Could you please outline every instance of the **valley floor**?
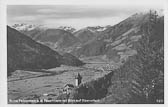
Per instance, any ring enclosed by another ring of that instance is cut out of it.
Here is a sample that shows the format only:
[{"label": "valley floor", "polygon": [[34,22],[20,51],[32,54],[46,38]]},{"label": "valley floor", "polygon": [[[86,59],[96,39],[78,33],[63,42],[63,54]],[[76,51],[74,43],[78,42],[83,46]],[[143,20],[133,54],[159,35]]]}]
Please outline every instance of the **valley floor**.
[{"label": "valley floor", "polygon": [[[84,83],[90,81],[97,78],[101,77],[110,72],[111,71],[103,71],[101,68],[105,66],[108,66],[108,64],[104,62],[98,62],[96,63],[91,61],[89,62],[85,62],[88,64],[84,64],[86,65],[80,67],[64,66],[59,67],[45,70],[18,70],[14,72],[13,73],[9,78],[8,76],[8,99],[9,103],[13,103],[12,100],[22,99],[34,99],[38,98],[43,99],[51,99],[49,98],[55,99],[59,94],[65,84],[71,84],[75,85],[75,76],[78,72],[79,73],[83,76],[82,83]],[[118,65],[114,63],[113,62],[113,67],[117,67]]]}]

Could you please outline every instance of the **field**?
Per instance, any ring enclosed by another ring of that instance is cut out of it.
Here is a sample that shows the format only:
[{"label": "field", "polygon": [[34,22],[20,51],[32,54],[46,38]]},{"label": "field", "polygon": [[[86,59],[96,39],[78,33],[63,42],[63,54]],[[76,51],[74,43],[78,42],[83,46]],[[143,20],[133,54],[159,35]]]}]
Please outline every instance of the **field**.
[{"label": "field", "polygon": [[[101,68],[109,65],[105,62],[101,61],[98,62],[96,57],[96,64],[94,60],[93,59],[95,58],[88,58],[85,60],[86,64],[85,65],[78,67],[67,66],[63,65],[60,67],[50,69],[36,70],[17,70],[9,77],[8,78],[8,100],[26,99],[37,99],[35,98],[42,99],[54,99],[58,96],[65,84],[71,84],[75,85],[75,76],[78,72],[79,73],[82,75],[82,83],[84,83],[103,76],[104,75],[110,72],[111,71],[103,71]],[[114,63],[112,64],[116,67],[118,65]]]}]

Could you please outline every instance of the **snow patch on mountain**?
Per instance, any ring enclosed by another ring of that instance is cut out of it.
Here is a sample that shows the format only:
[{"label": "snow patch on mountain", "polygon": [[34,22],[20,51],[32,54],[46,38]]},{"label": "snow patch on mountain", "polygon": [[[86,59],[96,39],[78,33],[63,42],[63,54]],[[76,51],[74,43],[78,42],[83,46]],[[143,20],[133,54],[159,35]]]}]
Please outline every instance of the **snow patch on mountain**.
[{"label": "snow patch on mountain", "polygon": [[61,26],[56,29],[60,29],[73,33],[77,30],[76,29],[69,26]]},{"label": "snow patch on mountain", "polygon": [[106,30],[108,26],[103,27],[101,26],[96,26],[94,27],[87,27],[86,29],[92,32],[100,32]]},{"label": "snow patch on mountain", "polygon": [[13,28],[19,31],[30,31],[36,29],[44,29],[46,28],[42,25],[37,25],[29,24],[22,23],[18,24],[15,24],[11,26]]}]

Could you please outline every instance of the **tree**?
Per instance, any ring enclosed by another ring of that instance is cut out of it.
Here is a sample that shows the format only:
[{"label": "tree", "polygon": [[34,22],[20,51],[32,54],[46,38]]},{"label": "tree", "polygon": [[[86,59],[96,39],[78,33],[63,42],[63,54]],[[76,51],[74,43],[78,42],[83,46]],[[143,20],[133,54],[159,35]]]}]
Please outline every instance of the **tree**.
[{"label": "tree", "polygon": [[[140,28],[143,33],[142,38],[139,43],[137,52],[138,54],[134,57],[135,59],[133,64],[134,68],[129,68],[134,70],[135,75],[137,75],[136,82],[137,80],[139,85],[140,84],[139,90],[141,90],[141,96],[145,99],[146,103],[163,103],[164,93],[164,49],[162,37],[160,37],[160,40],[153,39],[154,37],[159,36],[165,36],[163,35],[158,35],[157,32],[161,30],[159,29],[164,29],[161,27],[162,28],[157,28],[157,26],[161,26],[158,24],[162,24],[164,23],[160,23],[160,18],[153,20],[151,20]],[[156,17],[156,15],[150,15],[150,18],[154,16],[155,19]],[[158,102],[157,100],[162,100],[162,102]],[[137,68],[139,69],[134,69]]]}]

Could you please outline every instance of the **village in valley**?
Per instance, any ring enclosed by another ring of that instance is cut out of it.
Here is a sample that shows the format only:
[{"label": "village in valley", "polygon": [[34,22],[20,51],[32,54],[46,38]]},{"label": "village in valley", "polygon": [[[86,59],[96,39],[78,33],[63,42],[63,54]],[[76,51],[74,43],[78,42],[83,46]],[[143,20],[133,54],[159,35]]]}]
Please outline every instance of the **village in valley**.
[{"label": "village in valley", "polygon": [[78,6],[60,5],[42,5],[38,6],[30,5],[9,5],[7,8],[8,21],[7,30],[7,85],[8,103],[11,104],[164,104],[164,18],[163,9],[152,9],[141,7],[130,6],[123,9],[111,6],[86,6],[82,5]]}]

